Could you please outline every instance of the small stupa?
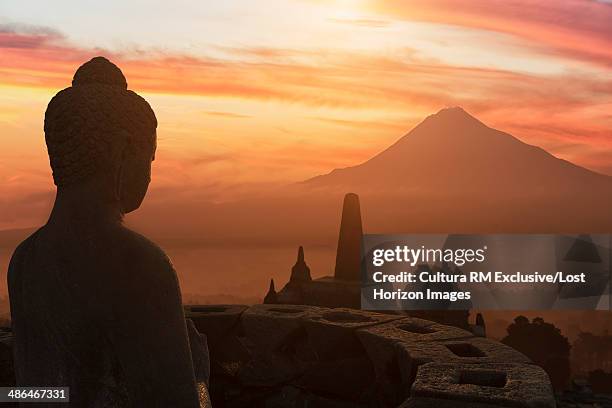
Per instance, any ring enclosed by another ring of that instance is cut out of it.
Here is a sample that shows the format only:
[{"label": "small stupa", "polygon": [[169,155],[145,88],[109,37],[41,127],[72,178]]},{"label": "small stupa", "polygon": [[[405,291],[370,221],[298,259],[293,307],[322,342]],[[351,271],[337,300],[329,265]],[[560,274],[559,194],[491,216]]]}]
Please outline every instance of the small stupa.
[{"label": "small stupa", "polygon": [[305,262],[304,257],[304,250],[301,245],[298,250],[297,259],[295,264],[292,269],[290,280],[292,282],[307,282],[312,280],[310,273],[310,269]]},{"label": "small stupa", "polygon": [[277,293],[273,291],[272,285],[263,303],[294,304],[301,304],[331,307],[346,307],[359,308],[361,300],[361,272],[362,228],[359,198],[355,193],[345,194],[342,211],[334,275],[321,277],[313,280],[308,266],[305,261],[304,248],[299,246],[296,263],[292,268],[289,282]]},{"label": "small stupa", "polygon": [[276,304],[277,302],[277,293],[275,289],[274,279],[271,279],[270,282],[269,290],[265,297],[264,298],[264,304]]}]

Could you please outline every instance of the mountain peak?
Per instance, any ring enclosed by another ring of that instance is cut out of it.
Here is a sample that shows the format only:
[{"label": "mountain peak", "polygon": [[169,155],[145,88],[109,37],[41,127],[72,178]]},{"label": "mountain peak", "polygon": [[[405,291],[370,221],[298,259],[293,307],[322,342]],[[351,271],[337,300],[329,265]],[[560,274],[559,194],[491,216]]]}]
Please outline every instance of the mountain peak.
[{"label": "mountain peak", "polygon": [[439,150],[445,148],[456,148],[458,143],[460,148],[474,147],[467,145],[494,144],[502,139],[511,140],[516,140],[513,136],[507,135],[500,137],[499,133],[489,127],[461,107],[447,107],[427,117],[410,132],[396,143],[396,147],[408,144],[416,143],[420,140],[424,143],[428,144],[432,149]]},{"label": "mountain peak", "polygon": [[489,127],[460,107],[449,107],[431,115],[392,145],[369,160],[356,166],[336,170],[328,175],[311,179],[313,185],[343,186],[344,190],[354,189],[358,191],[391,191],[404,190],[439,193],[440,188],[462,194],[466,191],[486,195],[494,191],[501,196],[514,199],[518,196],[542,196],[542,185],[550,186],[549,195],[554,196],[569,191],[576,192],[610,190],[612,178],[596,174],[567,162],[556,158],[540,148],[526,144],[513,136]]},{"label": "mountain peak", "polygon": [[469,115],[462,107],[458,106],[450,106],[452,107],[447,107],[442,109],[434,115],[447,114],[462,114]]},{"label": "mountain peak", "polygon": [[466,111],[462,107],[456,106],[454,107],[449,107],[445,108],[434,114],[429,116],[426,120],[435,120],[436,122],[441,121],[447,122],[448,121],[452,121],[456,123],[459,121],[465,121],[481,123],[480,121]]}]

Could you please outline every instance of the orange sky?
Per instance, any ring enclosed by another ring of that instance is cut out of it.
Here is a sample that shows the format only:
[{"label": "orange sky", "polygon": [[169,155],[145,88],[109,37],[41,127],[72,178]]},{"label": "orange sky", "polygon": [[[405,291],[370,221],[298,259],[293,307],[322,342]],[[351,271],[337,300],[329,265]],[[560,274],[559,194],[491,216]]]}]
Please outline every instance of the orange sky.
[{"label": "orange sky", "polygon": [[463,1],[449,0],[375,1],[355,0],[295,0],[244,2],[129,2],[111,1],[93,5],[61,0],[46,9],[14,2],[0,11],[0,230],[41,224],[53,189],[41,126],[47,102],[58,90],[68,86],[76,67],[96,54],[108,56],[124,70],[130,88],[145,96],[158,115],[159,152],[154,167],[154,191],[171,191],[176,197],[227,200],[245,192],[299,180],[361,162],[392,143],[428,115],[446,106],[459,105],[489,124],[590,169],[612,175],[612,3],[592,0],[545,0],[537,2],[490,0]]}]

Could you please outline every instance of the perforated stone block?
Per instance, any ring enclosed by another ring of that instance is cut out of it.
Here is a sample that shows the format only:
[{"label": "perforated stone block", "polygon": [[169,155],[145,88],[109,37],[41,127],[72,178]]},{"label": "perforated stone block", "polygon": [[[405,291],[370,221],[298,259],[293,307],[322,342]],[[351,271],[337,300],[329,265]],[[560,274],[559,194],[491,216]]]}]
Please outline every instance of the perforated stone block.
[{"label": "perforated stone block", "polygon": [[554,395],[547,374],[538,366],[531,364],[493,363],[473,364],[451,363],[429,363],[419,367],[416,378],[411,390],[411,400],[423,400],[423,405],[405,405],[409,406],[429,406],[424,404],[426,400],[452,401],[457,404],[447,406],[478,406],[474,404],[485,404],[502,407],[551,408],[555,407]]}]

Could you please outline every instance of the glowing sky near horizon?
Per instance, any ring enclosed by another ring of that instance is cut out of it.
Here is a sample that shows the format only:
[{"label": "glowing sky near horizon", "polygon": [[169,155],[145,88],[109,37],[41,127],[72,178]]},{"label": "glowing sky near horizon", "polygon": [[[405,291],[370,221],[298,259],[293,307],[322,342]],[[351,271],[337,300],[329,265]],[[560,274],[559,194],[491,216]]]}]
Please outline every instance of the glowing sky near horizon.
[{"label": "glowing sky near horizon", "polygon": [[612,175],[612,6],[605,1],[447,0],[284,0],[208,2],[185,1],[58,1],[42,6],[38,1],[0,2],[0,229],[33,225],[52,187],[41,124],[47,102],[59,90],[68,86],[76,67],[95,55],[106,55],[123,69],[130,87],[149,100],[159,118],[159,152],[154,167],[154,190],[172,191],[178,199],[225,200],[266,186],[297,181],[341,167],[357,164],[388,146],[426,116],[446,106],[460,105],[486,123],[585,167]]}]

